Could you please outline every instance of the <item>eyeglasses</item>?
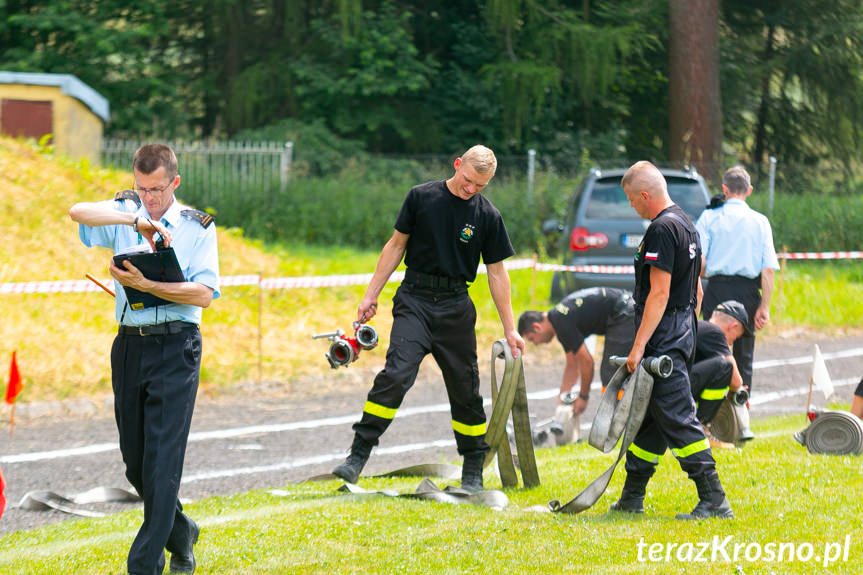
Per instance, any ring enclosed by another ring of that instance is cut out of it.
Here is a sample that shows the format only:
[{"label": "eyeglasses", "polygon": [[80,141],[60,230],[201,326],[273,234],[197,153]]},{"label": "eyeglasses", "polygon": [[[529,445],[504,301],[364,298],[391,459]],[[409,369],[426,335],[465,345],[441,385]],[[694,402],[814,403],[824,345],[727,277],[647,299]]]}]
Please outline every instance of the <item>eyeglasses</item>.
[{"label": "eyeglasses", "polygon": [[137,186],[137,184],[133,185],[133,189],[140,195],[149,194],[152,196],[158,197],[164,194],[169,187],[173,184],[173,180],[161,188],[142,188]]}]

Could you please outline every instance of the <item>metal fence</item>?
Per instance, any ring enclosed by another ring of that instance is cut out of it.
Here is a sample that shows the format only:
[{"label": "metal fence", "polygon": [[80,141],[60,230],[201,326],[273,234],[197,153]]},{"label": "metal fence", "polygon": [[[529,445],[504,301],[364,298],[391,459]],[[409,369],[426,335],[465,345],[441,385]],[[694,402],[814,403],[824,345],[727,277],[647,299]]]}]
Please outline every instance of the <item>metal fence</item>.
[{"label": "metal fence", "polygon": [[[292,162],[293,146],[291,142],[196,141],[192,142],[165,142],[176,152],[182,179],[182,197],[184,202],[201,207],[215,206],[226,207],[236,203],[245,203],[251,200],[268,202],[286,190]],[[105,139],[102,150],[102,165],[129,169],[134,153],[143,142],[130,140]]]}]

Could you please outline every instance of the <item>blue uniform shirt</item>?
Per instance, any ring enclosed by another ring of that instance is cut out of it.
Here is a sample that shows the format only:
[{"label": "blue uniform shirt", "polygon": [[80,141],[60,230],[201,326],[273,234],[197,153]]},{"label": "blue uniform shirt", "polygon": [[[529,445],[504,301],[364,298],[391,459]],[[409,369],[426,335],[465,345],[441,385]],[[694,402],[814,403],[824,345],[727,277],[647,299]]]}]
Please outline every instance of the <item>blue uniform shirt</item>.
[{"label": "blue uniform shirt", "polygon": [[[176,197],[161,220],[172,235],[171,245],[174,249],[181,269],[187,281],[200,283],[213,289],[213,299],[220,297],[217,239],[215,225],[204,228],[199,222],[180,215],[182,211],[190,208],[179,203]],[[198,306],[173,303],[135,311],[128,306],[123,287],[115,280],[115,311],[117,322],[126,325],[149,325],[177,320],[201,324],[202,308]],[[115,253],[131,246],[147,242],[128,225],[89,226],[79,223],[79,236],[86,247],[99,246],[111,248]],[[145,218],[149,216],[143,204],[139,208],[132,200],[109,200],[101,203],[121,212],[134,214]]]},{"label": "blue uniform shirt", "polygon": [[744,200],[732,197],[728,199],[722,207],[704,210],[698,219],[696,225],[705,258],[705,274],[708,278],[717,275],[743,276],[752,279],[757,277],[764,268],[780,269],[775,251],[770,223],[764,215],[751,209]]}]

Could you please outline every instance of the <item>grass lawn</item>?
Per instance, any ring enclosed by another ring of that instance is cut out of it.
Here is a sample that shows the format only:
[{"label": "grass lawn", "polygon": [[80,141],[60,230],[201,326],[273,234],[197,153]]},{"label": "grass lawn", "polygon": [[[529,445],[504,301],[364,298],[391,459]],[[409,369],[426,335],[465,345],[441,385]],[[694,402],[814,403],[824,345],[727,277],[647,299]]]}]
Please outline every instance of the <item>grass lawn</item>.
[{"label": "grass lawn", "polygon": [[[197,547],[198,573],[229,574],[278,573],[422,573],[426,574],[499,573],[580,573],[859,574],[863,560],[863,523],[860,516],[863,479],[859,457],[810,456],[790,435],[804,426],[802,415],[754,421],[757,440],[741,450],[715,452],[720,474],[735,512],[735,520],[676,521],[673,514],[691,509],[697,500],[694,488],[671,455],[666,455],[649,487],[645,516],[609,515],[607,508],[620,492],[624,474],[619,468],[607,493],[594,508],[578,516],[538,513],[527,509],[554,499],[568,500],[606,467],[612,455],[604,455],[584,444],[537,451],[542,486],[529,490],[506,490],[511,505],[503,511],[406,499],[335,494],[336,482],[280,486],[278,495],[261,490],[224,498],[211,498],[188,504],[187,510],[203,529]],[[74,520],[31,531],[12,533],[0,540],[0,574],[90,574],[125,573],[125,555],[142,517],[139,510],[99,519]],[[363,487],[413,491],[419,479],[362,479]],[[501,485],[492,471],[486,470],[487,489]],[[701,562],[696,560],[700,549],[715,542],[718,552],[708,548]]]}]

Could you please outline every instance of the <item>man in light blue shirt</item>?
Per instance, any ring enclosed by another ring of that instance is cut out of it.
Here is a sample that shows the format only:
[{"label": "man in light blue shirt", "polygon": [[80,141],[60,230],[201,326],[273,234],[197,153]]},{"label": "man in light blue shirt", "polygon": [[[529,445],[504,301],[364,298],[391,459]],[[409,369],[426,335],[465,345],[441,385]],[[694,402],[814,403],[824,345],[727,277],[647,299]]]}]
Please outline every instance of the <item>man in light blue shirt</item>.
[{"label": "man in light blue shirt", "polygon": [[727,300],[737,300],[743,304],[753,324],[748,327],[753,335],[745,334],[734,342],[733,351],[745,388],[751,388],[755,336],[754,331],[763,328],[769,321],[770,301],[773,289],[774,271],[779,268],[770,224],[765,216],[751,209],[745,201],[752,191],[749,174],[742,166],[735,166],[725,172],[722,186],[726,201],[722,206],[704,211],[696,222],[703,253],[702,275],[708,279],[702,305],[703,319],[709,320],[716,305]]},{"label": "man in light blue shirt", "polygon": [[[216,229],[211,216],[180,204],[173,195],[180,183],[176,155],[167,145],[142,145],[132,160],[136,191],[119,192],[112,201],[79,203],[70,208],[70,217],[79,224],[79,235],[85,246],[104,246],[116,253],[145,242],[155,249],[158,240],[174,250],[185,281],[171,283],[149,280],[126,259],[121,268],[110,262],[110,272],[116,283],[116,317],[120,326],[111,351],[112,381],[121,452],[126,468],[126,477],[144,500],[144,521],[130,549],[127,563],[129,574],[162,574],[165,563],[165,549],[171,553],[170,573],[192,573],[196,569],[193,548],[200,533],[196,523],[183,513],[178,494],[187,440],[199,379],[202,343],[199,328],[203,308],[220,295]],[[130,308],[123,287],[133,288],[170,302],[141,309]]]}]

